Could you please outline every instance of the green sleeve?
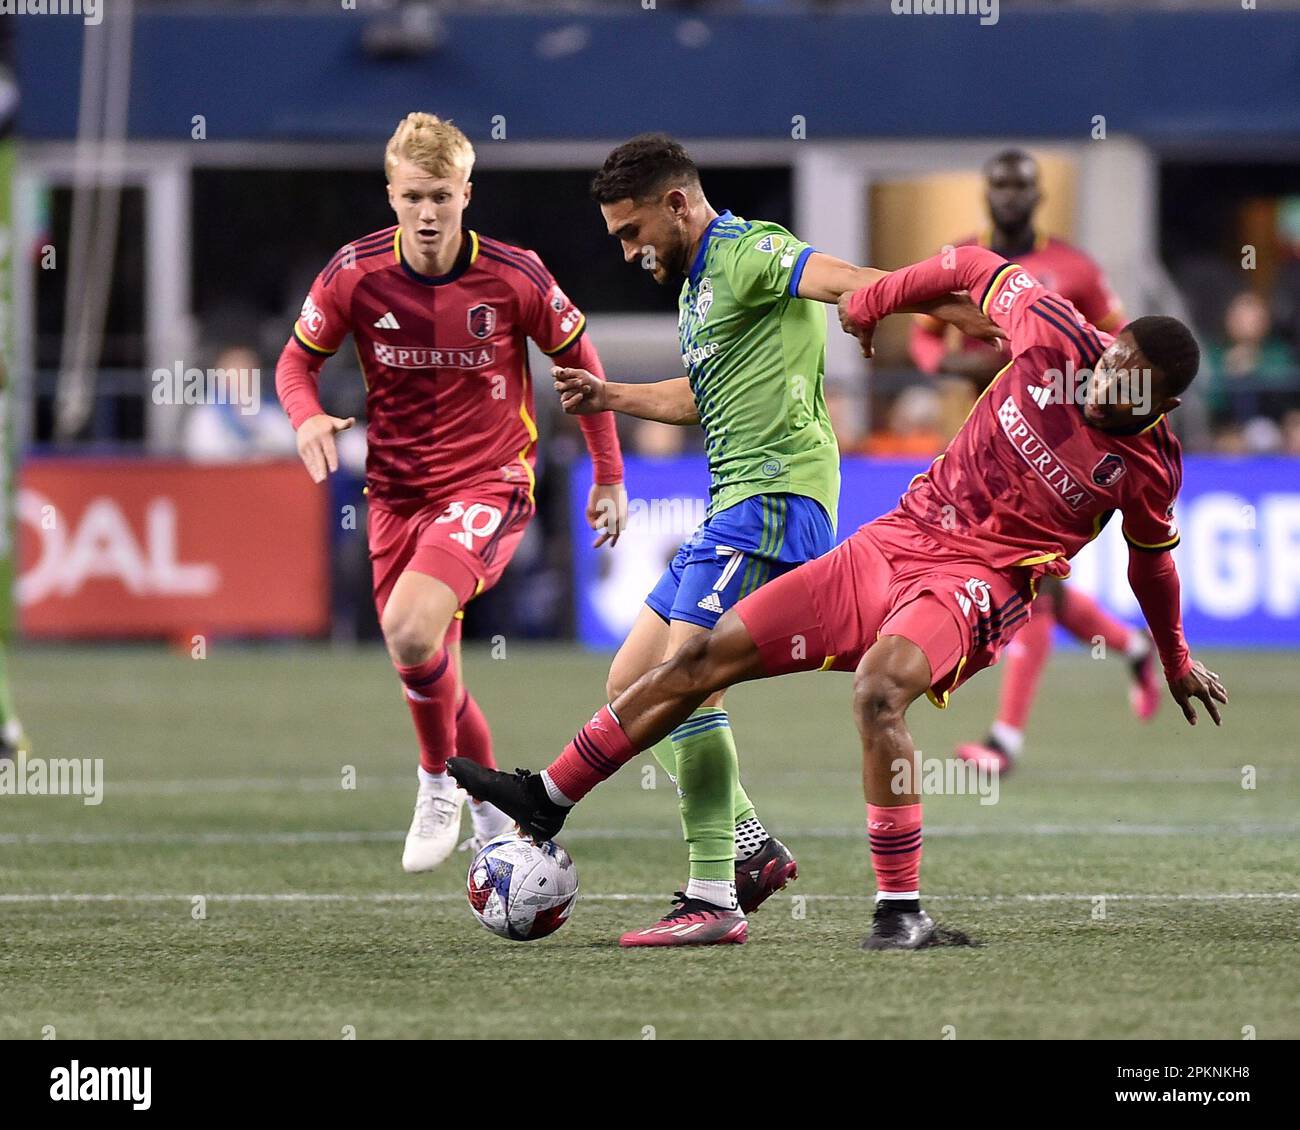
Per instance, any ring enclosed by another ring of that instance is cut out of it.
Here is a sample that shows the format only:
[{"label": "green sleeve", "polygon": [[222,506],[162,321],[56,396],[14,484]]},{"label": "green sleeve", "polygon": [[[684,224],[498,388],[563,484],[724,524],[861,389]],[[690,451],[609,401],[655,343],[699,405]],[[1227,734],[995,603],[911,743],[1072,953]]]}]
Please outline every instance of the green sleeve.
[{"label": "green sleeve", "polygon": [[797,297],[797,284],[812,248],[783,229],[760,229],[737,238],[727,249],[724,269],[736,300],[744,305],[766,305],[785,297]]}]

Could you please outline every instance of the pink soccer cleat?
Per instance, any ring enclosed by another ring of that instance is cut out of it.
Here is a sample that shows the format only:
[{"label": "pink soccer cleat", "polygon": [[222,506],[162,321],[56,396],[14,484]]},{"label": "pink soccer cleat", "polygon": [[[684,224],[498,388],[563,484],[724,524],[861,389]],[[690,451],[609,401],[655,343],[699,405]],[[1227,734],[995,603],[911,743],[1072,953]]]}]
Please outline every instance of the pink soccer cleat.
[{"label": "pink soccer cleat", "polygon": [[797,862],[787,847],[773,837],[769,837],[761,849],[747,860],[735,862],[735,877],[737,896],[741,911],[746,914],[756,911],[763,902],[786,886],[788,882],[798,878],[798,867]]},{"label": "pink soccer cleat", "polygon": [[1014,764],[1013,760],[1001,749],[991,744],[966,743],[957,747],[954,755],[961,760],[972,763],[978,767],[997,772],[999,776],[1004,776],[1010,772]]},{"label": "pink soccer cleat", "polygon": [[674,897],[674,908],[653,926],[625,933],[619,940],[620,947],[687,946],[729,944],[743,944],[747,937],[747,921],[742,911],[725,909],[703,900],[689,898],[680,890]]}]

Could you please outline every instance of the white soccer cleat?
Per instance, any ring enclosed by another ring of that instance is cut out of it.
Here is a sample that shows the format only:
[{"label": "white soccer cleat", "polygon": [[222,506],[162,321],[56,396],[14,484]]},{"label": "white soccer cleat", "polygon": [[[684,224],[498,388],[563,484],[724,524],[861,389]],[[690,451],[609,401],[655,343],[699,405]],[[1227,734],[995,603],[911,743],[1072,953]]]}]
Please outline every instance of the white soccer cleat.
[{"label": "white soccer cleat", "polygon": [[468,795],[449,777],[444,775],[431,781],[421,780],[412,822],[406,838],[402,858],[403,869],[410,874],[434,870],[455,850],[460,827],[460,816]]}]

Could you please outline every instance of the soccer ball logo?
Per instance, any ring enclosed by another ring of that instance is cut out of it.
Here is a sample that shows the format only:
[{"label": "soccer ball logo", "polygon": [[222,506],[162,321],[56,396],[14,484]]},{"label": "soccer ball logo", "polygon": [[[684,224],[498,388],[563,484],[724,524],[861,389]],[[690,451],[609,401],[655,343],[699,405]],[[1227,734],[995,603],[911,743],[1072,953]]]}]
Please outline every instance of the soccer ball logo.
[{"label": "soccer ball logo", "polygon": [[555,932],[567,921],[577,897],[578,881],[573,861],[564,848],[552,841],[538,845],[512,831],[494,838],[476,854],[470,866],[467,879],[467,895],[473,914],[484,927],[502,937],[518,941],[536,940]]}]

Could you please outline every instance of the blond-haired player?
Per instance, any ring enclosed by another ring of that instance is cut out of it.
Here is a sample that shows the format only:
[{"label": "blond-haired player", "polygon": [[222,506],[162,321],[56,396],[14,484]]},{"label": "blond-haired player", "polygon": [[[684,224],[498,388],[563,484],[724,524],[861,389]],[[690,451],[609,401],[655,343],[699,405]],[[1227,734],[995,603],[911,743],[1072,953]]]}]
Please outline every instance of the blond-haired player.
[{"label": "blond-haired player", "polygon": [[[340,248],[315,280],[279,361],[276,390],[297,432],[299,454],[315,483],[337,468],[335,436],[355,423],[326,413],[317,396],[317,376],[323,363],[351,332],[366,380],[368,532],[375,600],[386,645],[403,687],[420,745],[419,790],[402,860],[406,871],[428,871],[445,860],[456,844],[465,795],[446,774],[447,757],[458,755],[488,766],[494,764],[488,723],[461,680],[460,619],[465,604],[500,579],[534,513],[535,413],[526,337],[559,363],[599,373],[600,359],[584,332],[586,318],[559,287],[536,253],[482,235],[461,224],[472,195],[473,145],[457,126],[428,113],[411,113],[399,124],[384,152],[388,199],[398,222]],[[606,413],[579,421],[595,467],[587,514],[601,544],[616,544],[627,512],[620,453],[612,417]],[[475,840],[483,841],[509,824],[491,805],[471,805]]]}]

